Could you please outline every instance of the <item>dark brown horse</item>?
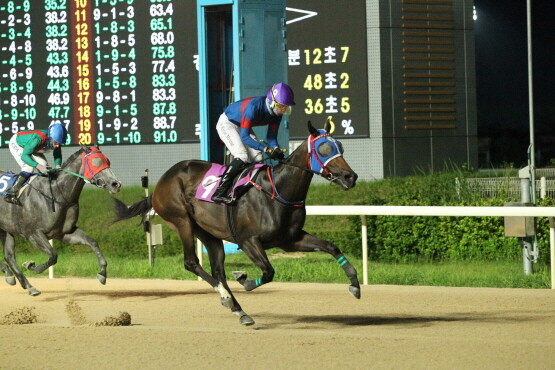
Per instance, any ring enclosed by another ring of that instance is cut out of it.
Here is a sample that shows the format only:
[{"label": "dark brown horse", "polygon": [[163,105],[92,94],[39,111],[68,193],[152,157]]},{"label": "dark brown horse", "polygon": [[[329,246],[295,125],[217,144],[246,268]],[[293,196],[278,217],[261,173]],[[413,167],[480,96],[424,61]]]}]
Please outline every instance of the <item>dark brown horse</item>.
[{"label": "dark brown horse", "polygon": [[[211,168],[211,163],[197,160],[188,160],[177,163],[160,178],[152,195],[128,207],[115,198],[117,221],[135,216],[144,216],[153,208],[180,237],[183,245],[185,268],[202,278],[220,293],[222,305],[240,317],[240,324],[253,325],[253,319],[243,311],[228,286],[224,269],[225,255],[222,240],[235,241],[262,273],[260,278],[249,280],[244,272],[234,272],[235,276],[248,292],[273,280],[274,270],[265,251],[276,246],[288,252],[305,252],[322,251],[331,254],[344,270],[351,283],[349,290],[353,296],[360,299],[360,287],[356,271],[335,245],[309,234],[303,230],[306,214],[304,203],[313,175],[317,173],[346,190],[355,186],[357,175],[342,157],[342,145],[330,135],[331,123],[327,123],[324,130],[317,130],[308,122],[310,135],[286,160],[267,171],[261,171],[255,179],[255,188],[251,189],[231,206],[207,202],[195,198],[196,191],[205,174]],[[195,250],[194,235],[206,246],[213,275],[208,274],[199,263]]]}]

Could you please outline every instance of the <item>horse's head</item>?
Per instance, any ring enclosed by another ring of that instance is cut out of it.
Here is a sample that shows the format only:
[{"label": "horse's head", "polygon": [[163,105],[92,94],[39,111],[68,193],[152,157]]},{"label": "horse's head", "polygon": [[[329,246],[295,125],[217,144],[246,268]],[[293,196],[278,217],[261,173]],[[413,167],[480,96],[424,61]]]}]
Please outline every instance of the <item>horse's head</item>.
[{"label": "horse's head", "polygon": [[98,147],[86,147],[82,146],[81,160],[83,171],[83,176],[92,184],[98,187],[106,190],[113,194],[119,192],[121,186],[121,182],[117,178],[110,167],[110,160],[100,151]]},{"label": "horse's head", "polygon": [[308,127],[310,134],[308,140],[309,162],[311,170],[321,173],[328,181],[339,184],[345,191],[355,186],[358,176],[351,168],[343,157],[343,148],[341,143],[331,136],[334,129],[333,124],[329,118],[323,130],[318,130],[313,127],[309,120]]}]

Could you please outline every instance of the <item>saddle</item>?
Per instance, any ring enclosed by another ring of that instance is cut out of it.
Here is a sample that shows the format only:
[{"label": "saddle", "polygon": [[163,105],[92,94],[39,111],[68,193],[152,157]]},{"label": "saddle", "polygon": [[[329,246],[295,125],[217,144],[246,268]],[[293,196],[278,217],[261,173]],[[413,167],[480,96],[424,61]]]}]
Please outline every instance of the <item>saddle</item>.
[{"label": "saddle", "polygon": [[[9,190],[15,183],[19,174],[8,170],[4,173],[0,173],[0,196],[6,196]],[[32,181],[37,177],[37,174],[32,174],[29,178],[20,189],[19,195],[23,193],[23,192],[27,187],[30,183]]]},{"label": "saddle", "polygon": [[[215,203],[211,199],[213,194],[220,184],[221,178],[227,167],[216,163],[212,163],[211,168],[206,172],[197,189],[195,196],[197,199],[208,202]],[[252,187],[250,180],[253,180],[260,170],[265,164],[256,164],[254,165],[245,167],[239,175],[235,179],[230,191],[233,198],[238,199]]]}]

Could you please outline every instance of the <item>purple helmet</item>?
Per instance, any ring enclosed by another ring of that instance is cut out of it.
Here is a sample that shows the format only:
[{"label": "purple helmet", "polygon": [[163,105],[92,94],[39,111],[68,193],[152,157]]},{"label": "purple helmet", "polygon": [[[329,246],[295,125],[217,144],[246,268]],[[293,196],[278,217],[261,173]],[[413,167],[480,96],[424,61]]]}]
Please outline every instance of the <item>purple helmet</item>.
[{"label": "purple helmet", "polygon": [[294,99],[294,95],[293,91],[290,86],[284,83],[275,83],[267,92],[266,97],[266,101],[268,105],[275,113],[280,115],[285,113],[290,114],[291,106],[295,105]]}]

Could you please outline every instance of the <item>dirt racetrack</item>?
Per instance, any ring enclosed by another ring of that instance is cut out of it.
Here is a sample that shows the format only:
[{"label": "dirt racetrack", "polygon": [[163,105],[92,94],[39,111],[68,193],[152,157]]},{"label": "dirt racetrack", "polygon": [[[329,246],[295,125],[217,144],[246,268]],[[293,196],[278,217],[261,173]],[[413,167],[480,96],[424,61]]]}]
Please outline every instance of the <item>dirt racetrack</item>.
[{"label": "dirt racetrack", "polygon": [[[230,284],[244,310],[257,322],[251,327],[240,326],[238,318],[219,304],[219,295],[204,282],[163,280],[133,280],[109,279],[105,287],[93,279],[30,278],[31,283],[43,292],[40,296],[32,297],[19,287],[0,283],[0,322],[22,311],[36,315],[37,323],[1,325],[0,369],[9,369],[333,369],[353,368],[422,369],[438,368],[445,369],[555,369],[555,290],[541,290],[394,286],[363,286],[361,301],[351,297],[347,285],[329,284],[271,283],[252,292],[243,292],[237,283]],[[131,315],[131,326],[92,326],[110,316],[117,316],[122,311]],[[79,309],[86,320],[80,323],[71,318],[68,302]]]}]

